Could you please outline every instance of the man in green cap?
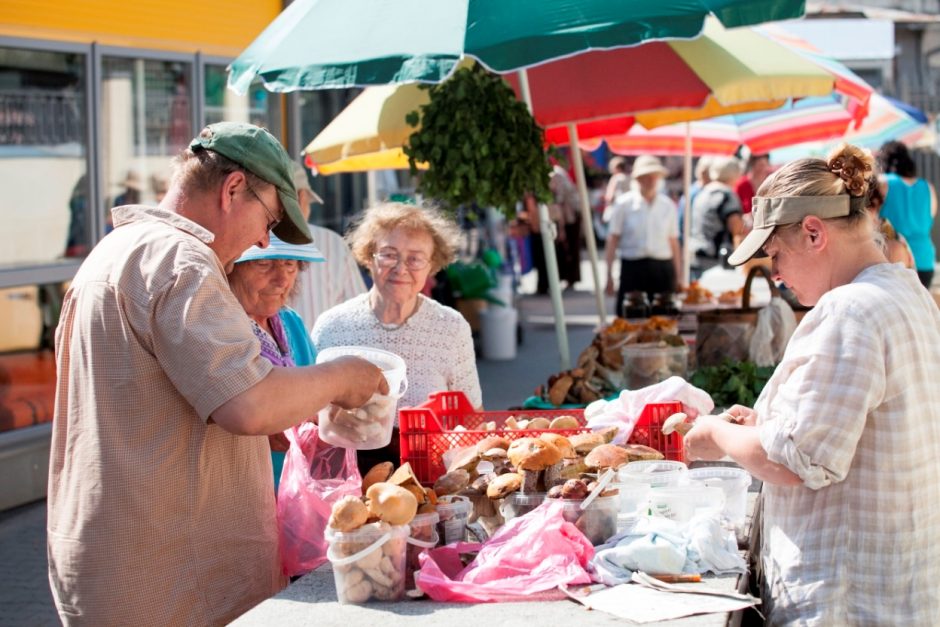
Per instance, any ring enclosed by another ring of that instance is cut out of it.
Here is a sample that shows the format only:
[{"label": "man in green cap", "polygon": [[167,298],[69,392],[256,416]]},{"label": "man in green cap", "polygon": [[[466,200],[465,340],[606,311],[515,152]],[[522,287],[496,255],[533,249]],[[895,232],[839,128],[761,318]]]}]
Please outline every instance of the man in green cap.
[{"label": "man in green cap", "polygon": [[170,188],[158,207],[126,206],[113,209],[114,229],[86,258],[66,294],[56,335],[58,375],[48,490],[48,545],[50,584],[60,617],[65,625],[167,624],[223,625],[283,587],[267,434],[278,433],[309,418],[330,402],[348,408],[360,406],[375,393],[388,393],[380,369],[355,357],[303,368],[277,368],[264,359],[243,309],[230,291],[225,272],[249,246],[267,247],[271,230],[287,242],[310,242],[310,232],[297,204],[290,159],[278,141],[266,130],[247,124],[224,122],[206,127],[176,159]]}]

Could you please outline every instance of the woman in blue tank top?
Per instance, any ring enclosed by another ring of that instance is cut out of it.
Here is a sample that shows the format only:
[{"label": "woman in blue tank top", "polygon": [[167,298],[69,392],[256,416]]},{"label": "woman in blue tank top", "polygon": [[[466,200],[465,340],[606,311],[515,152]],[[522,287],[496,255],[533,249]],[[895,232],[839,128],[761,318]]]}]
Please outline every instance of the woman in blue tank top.
[{"label": "woman in blue tank top", "polygon": [[937,207],[936,195],[932,186],[925,180],[916,176],[916,166],[906,146],[900,142],[892,141],[881,147],[880,156],[883,165],[885,184],[884,188],[885,198],[880,214],[885,219],[905,238],[913,253],[916,269],[921,282],[929,288],[933,277],[936,253],[935,247],[931,238],[931,230]]}]

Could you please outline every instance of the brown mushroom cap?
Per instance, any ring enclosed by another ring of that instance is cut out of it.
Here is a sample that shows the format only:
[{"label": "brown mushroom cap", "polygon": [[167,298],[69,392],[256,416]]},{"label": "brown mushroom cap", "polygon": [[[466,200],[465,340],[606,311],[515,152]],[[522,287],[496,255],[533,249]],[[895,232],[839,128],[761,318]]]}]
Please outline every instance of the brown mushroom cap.
[{"label": "brown mushroom cap", "polygon": [[488,485],[486,491],[487,496],[492,499],[503,498],[509,494],[519,490],[522,483],[522,476],[516,473],[508,473],[498,476],[491,480]]},{"label": "brown mushroom cap", "polygon": [[475,447],[469,447],[455,455],[446,469],[449,472],[462,468],[471,471],[475,470],[476,466],[480,459],[480,455]]},{"label": "brown mushroom cap", "polygon": [[575,416],[566,415],[564,416],[558,416],[551,421],[549,428],[559,430],[577,429],[581,427],[581,425]]},{"label": "brown mushroom cap", "polygon": [[630,457],[630,461],[655,460],[665,459],[663,453],[657,450],[647,446],[639,444],[626,444],[624,447]]},{"label": "brown mushroom cap", "polygon": [[477,454],[482,454],[493,448],[508,449],[511,443],[510,439],[500,436],[487,436],[478,442],[476,448]]},{"label": "brown mushroom cap", "polygon": [[385,461],[375,465],[362,477],[362,493],[365,494],[370,486],[376,483],[387,481],[394,471],[394,466],[392,462]]},{"label": "brown mushroom cap", "polygon": [[596,433],[585,433],[583,434],[576,434],[569,437],[569,441],[578,454],[584,454],[588,453],[596,447],[606,443],[603,436]]},{"label": "brown mushroom cap", "polygon": [[507,452],[510,462],[516,469],[525,470],[541,470],[556,463],[562,459],[562,454],[554,445],[542,439],[526,437],[514,441]]},{"label": "brown mushroom cap", "polygon": [[417,500],[413,494],[404,488],[385,482],[381,482],[371,485],[367,492],[368,504],[369,511],[380,519],[392,525],[399,525],[408,524],[416,514],[418,506]]},{"label": "brown mushroom cap", "polygon": [[589,468],[598,469],[612,468],[616,469],[624,465],[630,461],[630,456],[627,450],[619,446],[611,444],[603,444],[593,449],[585,458],[585,463]]},{"label": "brown mushroom cap", "polygon": [[554,433],[544,433],[539,436],[541,439],[551,443],[557,448],[561,454],[563,459],[570,459],[575,458],[577,454],[569,439],[567,437]]},{"label": "brown mushroom cap", "polygon": [[333,504],[331,513],[328,524],[332,528],[342,532],[347,532],[357,529],[367,522],[369,514],[368,508],[360,499],[350,495],[346,495]]}]

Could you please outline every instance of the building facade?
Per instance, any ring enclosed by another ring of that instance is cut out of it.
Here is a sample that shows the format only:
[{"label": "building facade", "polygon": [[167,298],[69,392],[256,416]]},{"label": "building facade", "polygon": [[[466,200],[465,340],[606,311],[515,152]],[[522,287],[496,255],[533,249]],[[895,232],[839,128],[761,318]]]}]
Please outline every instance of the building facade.
[{"label": "building facade", "polygon": [[[269,93],[258,82],[243,96],[226,89],[227,66],[283,9],[281,0],[204,0],[198,3],[169,0],[57,2],[53,0],[2,0],[0,11],[0,277],[0,510],[44,497],[55,378],[52,342],[62,295],[86,253],[110,230],[110,208],[121,204],[158,202],[168,182],[170,160],[205,124],[224,119],[252,122],[269,128],[298,159],[301,148],[355,95],[350,90],[301,93],[285,96]],[[347,215],[361,208],[365,192],[363,177],[339,176],[312,182],[326,202],[313,218],[323,225],[340,229]]]}]

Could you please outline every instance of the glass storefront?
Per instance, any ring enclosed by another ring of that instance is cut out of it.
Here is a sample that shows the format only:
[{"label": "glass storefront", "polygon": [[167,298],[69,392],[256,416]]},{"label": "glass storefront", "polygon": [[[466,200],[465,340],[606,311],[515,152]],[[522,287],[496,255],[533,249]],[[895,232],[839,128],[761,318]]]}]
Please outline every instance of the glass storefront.
[{"label": "glass storefront", "polygon": [[171,158],[188,145],[193,135],[192,64],[175,61],[106,57],[102,61],[101,108],[102,171],[104,186],[101,195],[104,205],[105,233],[111,229],[110,208],[127,204],[156,204],[165,193],[169,179]]},{"label": "glass storefront", "polygon": [[93,227],[87,208],[88,189],[87,170],[87,82],[86,55],[72,52],[30,51],[0,46],[0,190],[0,215],[4,215],[4,224],[0,231],[0,269],[57,263],[66,257],[83,257],[93,241]]}]

